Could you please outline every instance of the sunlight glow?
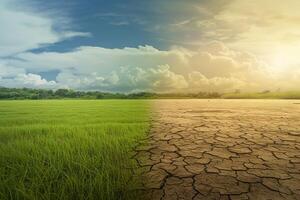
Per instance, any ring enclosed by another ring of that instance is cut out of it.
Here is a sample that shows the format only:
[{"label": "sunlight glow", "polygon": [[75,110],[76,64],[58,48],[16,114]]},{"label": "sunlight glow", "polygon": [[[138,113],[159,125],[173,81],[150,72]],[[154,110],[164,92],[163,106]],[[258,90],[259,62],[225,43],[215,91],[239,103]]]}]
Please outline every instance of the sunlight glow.
[{"label": "sunlight glow", "polygon": [[291,48],[287,48],[281,47],[274,51],[275,52],[270,53],[266,60],[267,60],[268,64],[269,64],[270,68],[273,72],[282,72],[287,70],[292,66],[298,63],[297,54],[297,49]]}]

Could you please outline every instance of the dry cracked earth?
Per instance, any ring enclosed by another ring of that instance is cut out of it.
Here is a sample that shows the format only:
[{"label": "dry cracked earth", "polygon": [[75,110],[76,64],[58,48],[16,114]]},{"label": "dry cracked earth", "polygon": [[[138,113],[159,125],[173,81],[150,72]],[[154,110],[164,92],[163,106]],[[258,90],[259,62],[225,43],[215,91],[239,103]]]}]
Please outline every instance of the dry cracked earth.
[{"label": "dry cracked earth", "polygon": [[300,101],[286,100],[158,100],[154,102],[153,120],[152,127],[147,139],[141,142],[135,150],[134,158],[139,166],[136,177],[142,176],[142,180],[138,189],[143,192],[143,199],[183,200],[192,199],[198,200],[229,199],[237,200],[248,199],[259,200],[270,199],[274,200],[281,199],[300,199]]}]

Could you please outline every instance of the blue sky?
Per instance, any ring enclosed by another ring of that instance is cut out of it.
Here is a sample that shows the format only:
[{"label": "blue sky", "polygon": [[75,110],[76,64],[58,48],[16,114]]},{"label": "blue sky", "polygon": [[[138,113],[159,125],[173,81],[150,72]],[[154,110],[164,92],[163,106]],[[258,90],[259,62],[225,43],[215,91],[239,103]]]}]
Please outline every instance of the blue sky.
[{"label": "blue sky", "polygon": [[[160,49],[167,49],[173,45],[182,45],[189,46],[191,45],[183,42],[184,38],[188,38],[194,35],[201,37],[199,30],[174,28],[171,30],[168,26],[176,25],[178,23],[183,23],[187,20],[206,19],[206,13],[199,13],[194,4],[202,5],[205,7],[209,7],[213,12],[223,5],[224,0],[188,0],[184,1],[178,0],[167,0],[163,1],[157,0],[146,1],[136,0],[91,0],[87,1],[81,0],[57,0],[47,1],[29,0],[23,1],[25,5],[30,5],[38,12],[45,12],[52,16],[57,14],[70,20],[69,24],[73,31],[86,32],[90,33],[92,37],[83,37],[70,39],[47,46],[46,50],[61,51],[65,51],[80,46],[98,46],[109,48],[136,47],[140,45],[150,45]],[[56,28],[61,29],[58,25]]]},{"label": "blue sky", "polygon": [[139,45],[143,45],[150,44],[159,48],[165,48],[168,44],[160,41],[159,35],[155,30],[151,30],[151,26],[155,26],[155,22],[161,17],[152,5],[158,4],[153,1],[151,3],[147,1],[129,0],[128,1],[118,0],[107,1],[103,0],[91,0],[87,1],[79,0],[67,0],[65,1],[57,0],[51,1],[31,1],[39,11],[52,12],[57,12],[61,15],[67,17],[72,22],[72,30],[82,32],[87,32],[92,35],[89,37],[73,38],[45,47],[49,51],[67,51],[79,46],[99,46],[107,48],[112,48],[135,47]]},{"label": "blue sky", "polygon": [[53,0],[49,1],[31,0],[0,0],[0,86],[11,87],[48,88],[50,89],[67,88],[78,90],[97,90],[115,92],[131,92],[144,91],[167,92],[192,92],[207,91],[230,92],[238,89],[245,91],[278,90],[297,90],[300,83],[300,62],[298,54],[300,46],[299,8],[300,4],[299,0],[288,0],[284,2],[277,0],[258,0],[248,1],[226,0],[153,0],[149,1],[137,0],[114,0],[110,1],[98,0]]}]

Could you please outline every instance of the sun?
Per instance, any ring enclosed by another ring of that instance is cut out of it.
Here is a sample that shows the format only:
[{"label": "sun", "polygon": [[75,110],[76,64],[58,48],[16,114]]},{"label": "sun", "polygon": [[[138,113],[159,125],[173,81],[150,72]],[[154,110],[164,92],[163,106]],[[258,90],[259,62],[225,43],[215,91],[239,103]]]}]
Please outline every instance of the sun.
[{"label": "sun", "polygon": [[279,72],[285,70],[291,63],[291,61],[289,53],[284,51],[276,51],[269,56],[268,61],[269,64],[272,71]]}]

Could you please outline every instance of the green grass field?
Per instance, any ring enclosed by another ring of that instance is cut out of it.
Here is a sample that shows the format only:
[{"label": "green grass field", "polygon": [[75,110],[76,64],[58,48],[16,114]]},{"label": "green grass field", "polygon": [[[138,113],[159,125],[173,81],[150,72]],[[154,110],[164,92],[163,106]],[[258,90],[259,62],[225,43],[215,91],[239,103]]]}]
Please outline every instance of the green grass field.
[{"label": "green grass field", "polygon": [[101,101],[93,100],[43,100],[39,101],[0,101],[0,199],[119,199],[128,197],[127,190],[135,186],[127,184],[131,174],[129,168],[134,167],[134,163],[129,159],[130,151],[138,140],[144,137],[149,127],[149,102],[140,100],[105,100]]}]

